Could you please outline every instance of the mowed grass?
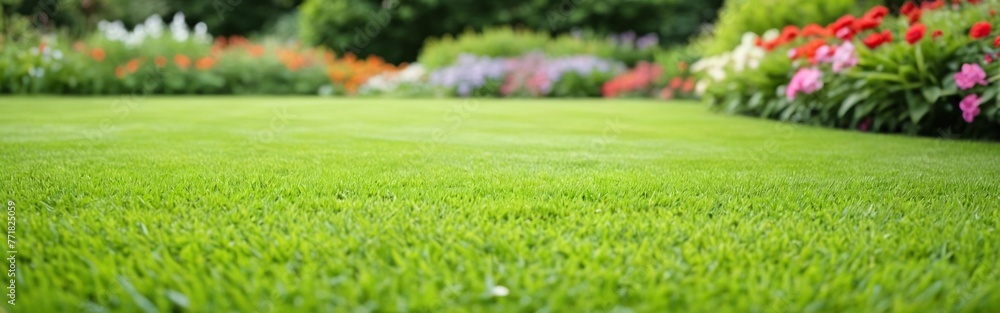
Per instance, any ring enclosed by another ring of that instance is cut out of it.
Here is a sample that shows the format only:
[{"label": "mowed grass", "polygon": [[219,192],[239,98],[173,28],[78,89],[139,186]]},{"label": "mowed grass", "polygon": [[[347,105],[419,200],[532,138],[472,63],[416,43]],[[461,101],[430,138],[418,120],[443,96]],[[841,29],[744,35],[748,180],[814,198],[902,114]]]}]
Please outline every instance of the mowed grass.
[{"label": "mowed grass", "polygon": [[1000,312],[1000,144],[868,134],[806,127],[712,113],[694,103],[588,100],[500,101],[202,97],[198,98],[146,98],[129,105],[115,105],[116,98],[7,98],[0,98],[0,181],[4,198],[16,202],[16,306],[4,305],[11,312],[669,312]]}]

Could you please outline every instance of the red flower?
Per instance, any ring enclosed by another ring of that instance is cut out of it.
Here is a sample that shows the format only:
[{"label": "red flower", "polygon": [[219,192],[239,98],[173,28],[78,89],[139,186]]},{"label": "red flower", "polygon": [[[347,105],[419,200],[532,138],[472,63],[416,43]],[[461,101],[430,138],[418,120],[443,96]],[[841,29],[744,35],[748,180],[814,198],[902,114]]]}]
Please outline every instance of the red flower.
[{"label": "red flower", "polygon": [[823,46],[826,45],[826,41],[823,39],[814,39],[796,49],[796,57],[803,57],[813,61],[818,49]]},{"label": "red flower", "polygon": [[922,16],[922,10],[920,9],[916,9],[905,15],[908,17],[909,21],[910,24],[914,24],[919,22]]},{"label": "red flower", "polygon": [[987,22],[978,22],[973,25],[970,31],[970,36],[974,39],[979,39],[984,38],[988,36],[992,30],[991,25]]},{"label": "red flower", "polygon": [[830,32],[822,26],[815,24],[810,24],[805,26],[802,30],[800,34],[801,37],[826,37],[830,36]]},{"label": "red flower", "polygon": [[865,45],[871,49],[874,49],[886,42],[883,34],[879,33],[872,33],[862,40]]},{"label": "red flower", "polygon": [[853,24],[856,18],[852,15],[845,15],[829,25],[828,25],[827,29],[831,34],[837,35],[840,30]]},{"label": "red flower", "polygon": [[669,84],[669,88],[672,89],[677,89],[681,87],[683,83],[683,80],[679,77],[676,77],[672,78]]},{"label": "red flower", "polygon": [[934,1],[924,1],[921,5],[921,9],[926,9],[930,10],[937,9],[943,6],[944,6],[945,2],[942,0],[936,0]]},{"label": "red flower", "polygon": [[901,8],[900,12],[904,15],[908,15],[915,10],[919,9],[918,8],[913,2],[906,2]]},{"label": "red flower", "polygon": [[688,77],[684,82],[682,86],[682,91],[685,93],[689,93],[693,91],[696,85],[695,79],[692,77]]},{"label": "red flower", "polygon": [[910,27],[905,36],[907,42],[912,45],[919,41],[924,37],[926,30],[926,26],[921,23],[916,23]]},{"label": "red flower", "polygon": [[782,41],[787,42],[792,41],[797,38],[799,34],[799,30],[796,26],[790,25],[785,27],[782,31],[780,36],[781,40]]},{"label": "red flower", "polygon": [[884,39],[884,43],[887,43],[892,42],[893,38],[893,37],[892,33],[888,30],[883,30],[882,35]]},{"label": "red flower", "polygon": [[997,36],[994,40],[994,46],[1000,48],[1000,36]]},{"label": "red flower", "polygon": [[932,38],[936,39],[944,34],[943,33],[941,30],[935,30],[932,34]]},{"label": "red flower", "polygon": [[879,5],[874,7],[868,11],[864,14],[864,18],[880,20],[886,16],[887,16],[889,12],[888,8],[884,6]]},{"label": "red flower", "polygon": [[852,25],[852,30],[856,32],[861,32],[865,30],[876,28],[881,25],[881,20],[867,17],[865,17],[856,20]]}]

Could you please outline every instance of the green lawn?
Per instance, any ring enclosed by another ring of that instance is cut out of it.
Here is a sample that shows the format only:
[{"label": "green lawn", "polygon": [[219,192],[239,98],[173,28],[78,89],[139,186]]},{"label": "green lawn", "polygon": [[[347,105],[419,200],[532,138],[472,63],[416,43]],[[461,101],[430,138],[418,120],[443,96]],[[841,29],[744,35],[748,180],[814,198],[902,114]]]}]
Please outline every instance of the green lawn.
[{"label": "green lawn", "polygon": [[556,100],[495,101],[286,98],[147,98],[127,106],[115,106],[115,98],[0,98],[0,192],[16,204],[16,306],[5,306],[12,312],[322,312],[326,311],[493,312],[818,312],[1000,312],[1000,144],[880,135],[814,128],[711,113],[698,104],[642,101]]}]

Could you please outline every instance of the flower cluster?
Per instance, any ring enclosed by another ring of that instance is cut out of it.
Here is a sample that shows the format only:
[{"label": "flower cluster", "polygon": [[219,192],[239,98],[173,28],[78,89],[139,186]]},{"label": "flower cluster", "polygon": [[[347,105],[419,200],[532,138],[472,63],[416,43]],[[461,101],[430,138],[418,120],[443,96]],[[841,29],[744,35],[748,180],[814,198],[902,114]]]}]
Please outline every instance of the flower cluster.
[{"label": "flower cluster", "polygon": [[629,71],[624,73],[605,83],[601,91],[605,97],[616,97],[624,94],[636,92],[649,92],[653,86],[653,84],[660,76],[662,69],[659,65],[646,62],[640,62],[636,67]]},{"label": "flower cluster", "polygon": [[498,58],[482,57],[469,54],[460,55],[456,63],[452,66],[436,70],[429,75],[429,82],[434,85],[455,89],[460,96],[469,96],[476,89],[484,86],[490,81],[501,82],[500,95],[509,96],[522,93],[532,96],[547,96],[552,92],[553,86],[570,74],[586,76],[596,72],[607,73],[618,73],[624,66],[618,62],[587,55],[550,58],[539,52],[534,52],[515,58]]},{"label": "flower cluster", "polygon": [[[691,67],[691,71],[697,73],[704,73],[709,78],[698,83],[698,93],[701,93],[710,83],[724,80],[729,72],[737,73],[746,70],[757,69],[766,54],[766,50],[759,45],[762,39],[753,33],[747,33],[742,36],[741,42],[735,49],[730,52],[724,53],[717,56],[703,58],[696,62]],[[765,34],[762,38],[772,38],[769,40],[775,40],[780,36],[777,31],[773,30]]]},{"label": "flower cluster", "polygon": [[[142,23],[135,26],[132,31],[128,30],[121,21],[100,21],[97,26],[100,33],[108,40],[121,42],[130,47],[134,47],[142,45],[147,38],[158,38],[162,36],[165,30],[163,21],[159,15],[152,15]],[[207,31],[207,26],[204,22],[200,22],[195,25],[193,34],[186,24],[184,14],[182,13],[176,13],[169,25],[169,32],[172,38],[178,42],[184,42],[193,39],[200,42],[210,42],[212,37]]]}]

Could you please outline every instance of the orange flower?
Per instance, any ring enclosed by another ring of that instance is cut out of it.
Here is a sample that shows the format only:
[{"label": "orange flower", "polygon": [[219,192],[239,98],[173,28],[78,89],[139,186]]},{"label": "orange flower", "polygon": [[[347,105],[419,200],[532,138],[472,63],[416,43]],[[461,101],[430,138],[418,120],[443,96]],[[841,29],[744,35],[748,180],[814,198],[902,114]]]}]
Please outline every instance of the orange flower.
[{"label": "orange flower", "polygon": [[198,59],[196,63],[196,68],[203,71],[208,70],[214,67],[215,63],[214,59],[210,57],[205,57]]},{"label": "orange flower", "polygon": [[156,66],[161,68],[166,66],[168,61],[167,60],[164,56],[157,56],[154,61],[156,65]]},{"label": "orange flower", "polygon": [[134,73],[138,71],[140,64],[139,60],[137,59],[132,59],[126,63],[125,68],[128,72],[129,73]]},{"label": "orange flower", "polygon": [[183,69],[187,69],[190,65],[190,60],[187,56],[183,55],[175,55],[174,60],[174,62],[179,68]]},{"label": "orange flower", "polygon": [[86,50],[86,46],[82,42],[78,41],[73,44],[73,49],[78,52],[83,52]]},{"label": "orange flower", "polygon": [[346,73],[340,69],[338,68],[333,68],[328,71],[328,75],[333,82],[339,83],[343,82],[345,77],[346,77]]},{"label": "orange flower", "polygon": [[121,79],[122,77],[123,79],[126,75],[126,70],[124,67],[120,66],[117,66],[115,70],[115,76]]},{"label": "orange flower", "polygon": [[246,48],[246,49],[248,53],[251,57],[257,58],[263,55],[265,51],[263,47],[256,45],[251,45]]},{"label": "orange flower", "polygon": [[91,52],[91,57],[97,61],[100,62],[104,60],[106,56],[105,52],[101,49],[99,48],[93,48]]}]

